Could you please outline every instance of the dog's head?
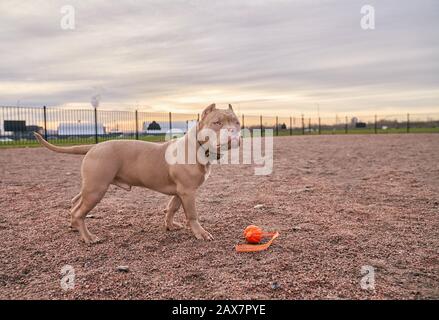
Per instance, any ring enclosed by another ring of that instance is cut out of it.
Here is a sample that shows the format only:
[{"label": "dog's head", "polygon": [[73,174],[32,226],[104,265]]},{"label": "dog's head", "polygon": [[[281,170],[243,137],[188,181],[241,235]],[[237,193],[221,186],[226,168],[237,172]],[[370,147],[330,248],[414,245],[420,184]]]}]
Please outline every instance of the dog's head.
[{"label": "dog's head", "polygon": [[210,104],[202,113],[198,128],[199,130],[208,129],[214,134],[216,135],[216,147],[219,149],[232,148],[239,147],[240,143],[240,133],[241,127],[239,119],[234,112],[232,107],[229,103],[229,109],[217,109],[215,104]]}]

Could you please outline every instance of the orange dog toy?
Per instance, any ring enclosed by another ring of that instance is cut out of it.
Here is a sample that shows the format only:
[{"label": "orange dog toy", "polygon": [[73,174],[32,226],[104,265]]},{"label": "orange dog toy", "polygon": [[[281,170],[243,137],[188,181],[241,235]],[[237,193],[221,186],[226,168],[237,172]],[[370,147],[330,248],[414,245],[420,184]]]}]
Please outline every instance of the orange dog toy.
[{"label": "orange dog toy", "polygon": [[[240,244],[236,245],[236,252],[255,252],[259,251],[266,250],[279,235],[278,232],[269,233],[265,232],[264,233],[260,227],[253,225],[249,225],[244,231],[244,237],[249,244]],[[264,237],[272,237],[268,242],[263,244],[259,244]]]}]

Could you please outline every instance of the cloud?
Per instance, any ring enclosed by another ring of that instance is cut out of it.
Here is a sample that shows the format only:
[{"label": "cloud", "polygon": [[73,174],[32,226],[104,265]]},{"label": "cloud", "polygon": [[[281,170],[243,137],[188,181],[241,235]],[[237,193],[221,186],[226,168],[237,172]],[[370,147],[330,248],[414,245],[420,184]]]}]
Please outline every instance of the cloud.
[{"label": "cloud", "polygon": [[[396,1],[367,1],[376,9],[376,29],[367,31],[360,29],[362,1],[177,1],[59,1],[30,1],[20,2],[3,0],[0,5],[0,42],[2,46],[0,53],[0,104],[14,104],[17,100],[26,105],[59,105],[88,103],[95,87],[106,88],[102,98],[102,106],[133,108],[137,103],[159,109],[192,112],[212,102],[239,104],[240,110],[247,113],[277,113],[284,114],[314,112],[318,103],[322,113],[436,111],[439,94],[439,41],[436,33],[439,26],[439,6],[436,1],[421,0],[415,3]],[[60,29],[61,7],[70,3],[76,10],[76,30]]]}]

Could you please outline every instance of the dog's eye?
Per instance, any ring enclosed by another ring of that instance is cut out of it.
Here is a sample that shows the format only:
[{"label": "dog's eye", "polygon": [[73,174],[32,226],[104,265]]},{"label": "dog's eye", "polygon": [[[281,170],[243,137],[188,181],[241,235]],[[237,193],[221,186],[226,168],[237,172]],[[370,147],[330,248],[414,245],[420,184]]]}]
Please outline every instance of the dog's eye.
[{"label": "dog's eye", "polygon": [[220,122],[222,121],[217,121],[212,123],[215,125],[219,125],[218,126],[223,124]]}]

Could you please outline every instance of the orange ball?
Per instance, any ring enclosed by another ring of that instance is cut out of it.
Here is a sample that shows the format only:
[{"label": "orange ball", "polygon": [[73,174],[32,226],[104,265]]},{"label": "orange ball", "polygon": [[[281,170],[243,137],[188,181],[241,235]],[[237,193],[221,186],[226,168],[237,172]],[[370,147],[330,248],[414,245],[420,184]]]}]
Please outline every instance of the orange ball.
[{"label": "orange ball", "polygon": [[256,244],[261,242],[262,236],[263,233],[261,228],[257,226],[253,225],[249,225],[244,231],[244,236],[247,242],[252,244]]}]

